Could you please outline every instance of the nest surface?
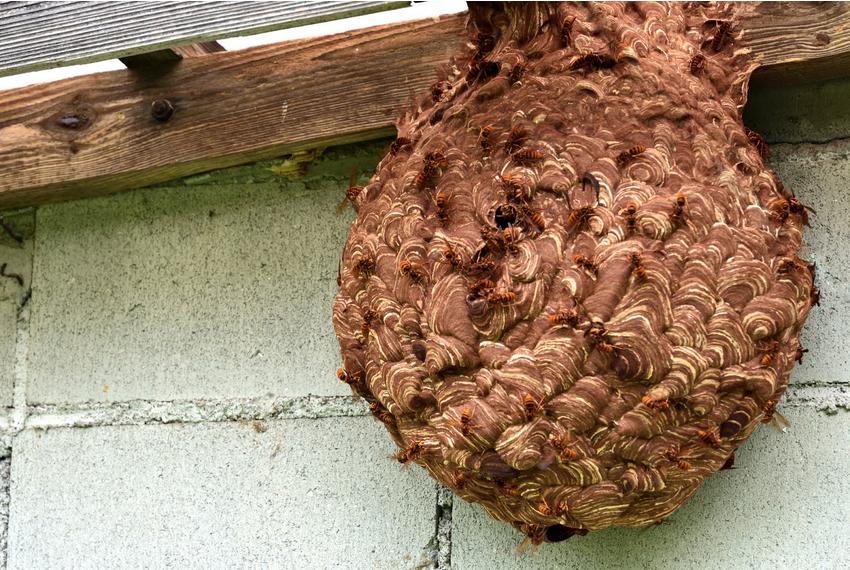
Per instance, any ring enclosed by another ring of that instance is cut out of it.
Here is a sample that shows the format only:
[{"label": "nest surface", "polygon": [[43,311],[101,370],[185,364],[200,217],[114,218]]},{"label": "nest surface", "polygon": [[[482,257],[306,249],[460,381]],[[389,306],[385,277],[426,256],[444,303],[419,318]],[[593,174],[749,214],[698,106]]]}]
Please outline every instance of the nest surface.
[{"label": "nest surface", "polygon": [[737,39],[734,15],[711,8],[647,2],[544,6],[542,15],[513,14],[513,18],[541,18],[540,34],[521,39],[504,12],[474,24],[466,58],[444,68],[431,92],[399,124],[400,136],[366,187],[349,190],[357,214],[346,244],[333,316],[345,366],[338,373],[383,421],[399,448],[399,460],[415,462],[466,500],[480,503],[493,518],[510,522],[536,542],[616,526],[647,526],[664,518],[688,500],[706,478],[732,461],[734,451],[760,423],[770,421],[800,349],[798,335],[816,295],[813,266],[796,257],[807,212],[764,165],[765,146],[740,120],[752,63]]}]

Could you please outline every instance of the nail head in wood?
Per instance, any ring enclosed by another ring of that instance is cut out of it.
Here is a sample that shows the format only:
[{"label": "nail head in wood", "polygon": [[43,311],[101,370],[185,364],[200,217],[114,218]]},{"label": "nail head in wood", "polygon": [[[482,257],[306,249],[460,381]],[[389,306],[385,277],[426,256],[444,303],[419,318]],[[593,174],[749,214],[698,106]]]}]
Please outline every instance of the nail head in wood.
[{"label": "nail head in wood", "polygon": [[174,108],[171,102],[166,99],[158,99],[152,103],[151,112],[153,118],[160,122],[164,122],[169,120],[174,112]]}]

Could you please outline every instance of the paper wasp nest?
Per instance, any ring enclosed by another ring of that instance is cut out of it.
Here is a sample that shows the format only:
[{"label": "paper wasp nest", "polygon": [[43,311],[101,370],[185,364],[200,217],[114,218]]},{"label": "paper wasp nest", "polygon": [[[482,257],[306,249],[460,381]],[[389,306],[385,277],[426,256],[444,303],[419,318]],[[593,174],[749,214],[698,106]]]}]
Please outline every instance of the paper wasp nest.
[{"label": "paper wasp nest", "polygon": [[758,425],[771,420],[800,350],[798,335],[818,292],[813,286],[814,266],[796,257],[808,212],[763,164],[768,148],[740,120],[752,63],[737,37],[734,15],[716,8],[647,2],[570,5],[546,3],[472,6],[469,47],[399,124],[399,136],[368,186],[348,190],[357,213],[345,249],[333,318],[345,363],[338,373],[382,420],[399,448],[399,460],[417,463],[465,500],[480,503],[492,517],[512,523],[535,544],[614,526],[647,526],[669,515],[690,498],[708,476],[732,462],[734,452]]}]

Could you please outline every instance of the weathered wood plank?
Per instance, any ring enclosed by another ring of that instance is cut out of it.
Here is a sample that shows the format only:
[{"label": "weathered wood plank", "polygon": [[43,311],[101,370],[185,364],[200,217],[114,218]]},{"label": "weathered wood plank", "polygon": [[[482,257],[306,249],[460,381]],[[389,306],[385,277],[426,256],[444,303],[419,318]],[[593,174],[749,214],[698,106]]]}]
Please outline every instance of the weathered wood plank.
[{"label": "weathered wood plank", "polygon": [[[459,52],[464,16],[457,15],[372,28],[337,35],[184,59],[171,65],[165,74],[160,66],[110,72],[0,92],[0,208],[4,209],[114,192],[200,172],[332,144],[341,144],[392,135],[394,118],[411,91],[421,91],[435,80],[435,67]],[[160,123],[150,116],[153,100],[168,99],[175,108],[172,119]]]},{"label": "weathered wood plank", "polygon": [[177,2],[114,2],[92,1],[54,2],[0,2],[0,76],[10,75],[43,69],[123,57],[185,45],[217,40],[228,37],[249,35],[408,6],[409,2],[383,1],[360,1],[312,2],[306,1],[214,2],[189,1]]},{"label": "weathered wood plank", "polygon": [[762,60],[763,66],[753,74],[751,86],[780,85],[830,79],[850,75],[850,2],[740,2],[739,6],[740,40],[744,45],[751,47]]},{"label": "weathered wood plank", "polygon": [[[361,141],[394,133],[393,123],[396,113],[411,91],[421,92],[435,80],[434,68],[459,53],[466,15],[461,15],[390,25],[332,36],[184,59],[163,73],[161,69],[116,71],[0,93],[0,209],[10,208],[121,191],[205,171],[318,147]],[[850,61],[850,6],[833,3],[780,5],[787,13],[751,2],[737,18],[735,41],[760,57],[764,69],[760,86],[785,83],[850,74],[850,65],[826,70],[823,62]],[[171,100],[176,110],[169,121],[161,124],[150,117],[151,102],[163,98]],[[828,45],[812,45],[820,32],[831,36]]]}]

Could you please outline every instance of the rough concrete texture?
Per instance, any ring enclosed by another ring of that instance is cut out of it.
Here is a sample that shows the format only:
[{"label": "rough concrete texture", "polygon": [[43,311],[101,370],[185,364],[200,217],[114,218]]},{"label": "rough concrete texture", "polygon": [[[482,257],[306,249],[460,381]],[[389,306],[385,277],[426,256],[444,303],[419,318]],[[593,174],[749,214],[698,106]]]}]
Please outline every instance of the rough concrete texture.
[{"label": "rough concrete texture", "polygon": [[0,274],[0,407],[11,407],[13,403],[13,389],[15,381],[16,347],[17,325],[20,308],[28,301],[31,287],[33,247],[34,217],[35,212],[32,208],[3,215],[3,221],[21,242],[11,237],[7,231],[0,229],[0,265],[5,264],[4,276]]},{"label": "rough concrete texture", "polygon": [[90,402],[79,404],[38,405],[28,407],[25,428],[46,429],[57,427],[92,427],[110,425],[142,425],[162,423],[191,423],[236,421],[247,422],[283,419],[366,416],[370,413],[364,401],[354,396],[310,396],[297,398],[272,397],[249,399],[189,400],[154,401],[140,400],[121,402]]},{"label": "rough concrete texture", "polygon": [[802,203],[816,210],[817,214],[810,215],[811,227],[804,233],[804,245],[801,256],[815,262],[817,267],[816,284],[821,292],[821,305],[813,308],[801,335],[801,343],[808,351],[801,365],[796,366],[791,379],[792,383],[819,384],[850,383],[850,337],[844,315],[850,313],[850,244],[850,226],[847,221],[850,210],[850,194],[842,190],[850,183],[850,140],[825,144],[772,145],[771,149],[773,153],[772,166],[788,189],[794,191]]},{"label": "rough concrete texture", "polygon": [[[271,394],[288,397],[311,394],[342,395],[351,393],[333,374],[341,361],[331,322],[331,304],[337,289],[338,261],[353,212],[337,215],[336,208],[348,186],[348,179],[315,177],[292,183],[280,179],[249,185],[244,171],[230,172],[205,175],[206,185],[176,185],[42,207],[37,212],[38,233],[30,335],[28,401],[32,403],[255,397]],[[377,161],[377,145],[369,146],[360,161],[368,165]],[[265,167],[255,168],[261,178],[270,175]],[[215,185],[222,180],[245,182]]]},{"label": "rough concrete texture", "polygon": [[7,546],[10,499],[9,491],[10,473],[10,458],[6,457],[0,460],[0,568],[6,568]]},{"label": "rough concrete texture", "polygon": [[845,475],[850,467],[850,460],[844,451],[850,443],[850,414],[843,412],[829,417],[808,406],[783,407],[781,411],[793,424],[785,435],[770,425],[761,426],[736,454],[736,469],[713,475],[687,504],[671,516],[667,523],[644,530],[613,528],[583,537],[574,537],[562,543],[541,545],[537,556],[515,554],[523,536],[508,525],[491,520],[478,506],[455,499],[453,513],[452,570],[560,568],[603,568],[607,570],[707,568],[739,569],[798,568],[838,569],[850,567],[850,503],[850,480]]},{"label": "rough concrete texture", "polygon": [[832,80],[785,87],[774,87],[751,90],[744,114],[744,123],[751,128],[762,133],[768,143],[824,142],[850,137],[850,106],[847,102],[850,89],[850,78]]},{"label": "rough concrete texture", "polygon": [[286,420],[257,425],[235,423],[38,430],[25,430],[13,442],[8,570],[38,569],[217,568],[283,568],[408,569],[432,567],[435,556],[436,486],[419,467],[403,470],[388,457],[394,450],[379,422],[371,418],[337,418],[310,420]]},{"label": "rough concrete texture", "polygon": [[18,307],[15,303],[9,300],[0,301],[0,407],[11,407],[13,403],[13,390],[14,384]]}]

